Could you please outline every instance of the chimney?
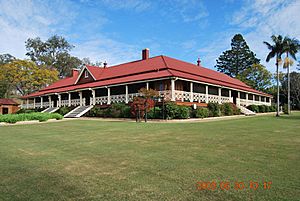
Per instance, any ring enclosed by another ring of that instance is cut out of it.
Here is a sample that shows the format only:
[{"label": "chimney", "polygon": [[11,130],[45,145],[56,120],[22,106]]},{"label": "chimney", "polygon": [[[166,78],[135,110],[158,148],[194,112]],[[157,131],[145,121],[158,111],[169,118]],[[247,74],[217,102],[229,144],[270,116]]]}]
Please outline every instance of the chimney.
[{"label": "chimney", "polygon": [[201,66],[201,61],[199,57],[197,61],[197,66]]},{"label": "chimney", "polygon": [[72,77],[77,77],[79,74],[79,69],[73,68],[72,71]]},{"label": "chimney", "polygon": [[149,59],[149,49],[147,48],[145,49],[143,49],[142,52],[142,60],[146,60]]},{"label": "chimney", "polygon": [[103,64],[105,69],[107,66],[107,62],[105,61]]}]

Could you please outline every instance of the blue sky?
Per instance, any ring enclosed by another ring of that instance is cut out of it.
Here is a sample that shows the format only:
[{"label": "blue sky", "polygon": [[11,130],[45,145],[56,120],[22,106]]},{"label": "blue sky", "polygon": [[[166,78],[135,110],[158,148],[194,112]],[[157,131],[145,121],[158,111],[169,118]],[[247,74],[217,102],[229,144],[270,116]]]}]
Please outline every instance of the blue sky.
[{"label": "blue sky", "polygon": [[242,33],[250,47],[270,70],[274,71],[274,62],[267,64],[263,61],[268,51],[261,41],[269,41],[272,34],[288,35],[300,39],[300,0],[206,0],[154,0],[150,1],[140,0],[107,0],[91,1],[87,0],[75,1],[63,0],[41,1],[29,0],[11,1],[0,0],[0,54],[9,53],[20,58],[25,58],[25,51],[24,42],[27,38],[39,36],[44,40],[55,34],[64,36],[69,41],[76,46],[71,53],[81,58],[88,57],[93,61],[107,61],[110,65],[140,59],[142,48],[150,48],[150,56],[164,55],[195,63],[199,56],[202,61],[202,65],[209,68],[213,68],[219,55],[230,46],[230,41],[234,34]]}]

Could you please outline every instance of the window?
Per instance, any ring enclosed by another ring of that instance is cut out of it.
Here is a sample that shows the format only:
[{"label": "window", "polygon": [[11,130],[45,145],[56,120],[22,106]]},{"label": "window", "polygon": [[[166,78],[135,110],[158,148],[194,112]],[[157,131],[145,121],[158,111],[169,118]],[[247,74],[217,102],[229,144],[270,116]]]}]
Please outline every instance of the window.
[{"label": "window", "polygon": [[87,78],[89,77],[89,76],[87,69],[85,72],[85,76],[83,77]]}]

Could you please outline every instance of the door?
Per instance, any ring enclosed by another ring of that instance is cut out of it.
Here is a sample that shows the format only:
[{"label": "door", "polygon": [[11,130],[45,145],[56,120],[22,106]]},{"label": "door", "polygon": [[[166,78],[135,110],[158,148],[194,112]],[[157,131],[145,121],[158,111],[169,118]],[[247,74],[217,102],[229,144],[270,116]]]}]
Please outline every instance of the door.
[{"label": "door", "polygon": [[9,112],[8,108],[2,108],[2,114],[8,114],[8,110]]}]

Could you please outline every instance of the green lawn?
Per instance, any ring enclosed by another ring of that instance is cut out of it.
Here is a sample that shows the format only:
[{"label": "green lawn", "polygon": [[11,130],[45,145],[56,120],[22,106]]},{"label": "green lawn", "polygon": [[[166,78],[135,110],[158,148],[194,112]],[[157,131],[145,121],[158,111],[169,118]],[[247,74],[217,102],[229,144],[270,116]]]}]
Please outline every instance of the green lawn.
[{"label": "green lawn", "polygon": [[[0,200],[149,200],[277,200],[299,200],[300,196],[300,113],[293,113],[291,117],[283,116],[279,118],[271,116],[250,117],[241,119],[196,123],[152,123],[108,122],[80,120],[31,125],[21,125],[0,127]],[[221,190],[218,185],[216,190],[197,190],[197,185],[199,181],[216,182],[229,181],[232,188],[228,190]],[[237,181],[245,183],[245,190],[235,190],[233,183]],[[257,190],[250,189],[249,184],[250,180],[260,182]],[[263,181],[272,181],[271,189],[264,190]]]}]

